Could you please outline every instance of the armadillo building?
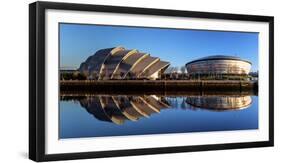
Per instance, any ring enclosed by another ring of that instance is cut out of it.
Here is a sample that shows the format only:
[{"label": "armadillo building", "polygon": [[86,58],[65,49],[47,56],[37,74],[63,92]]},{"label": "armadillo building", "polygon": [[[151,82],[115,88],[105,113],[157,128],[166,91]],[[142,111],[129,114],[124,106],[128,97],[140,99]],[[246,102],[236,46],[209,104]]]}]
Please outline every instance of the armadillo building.
[{"label": "armadillo building", "polygon": [[217,55],[213,56],[210,56],[194,60],[186,64],[186,67],[188,74],[193,75],[216,75],[220,74],[233,75],[245,75],[249,74],[251,67],[251,62],[248,61],[234,56]]},{"label": "armadillo building", "polygon": [[80,65],[79,70],[82,73],[86,74],[89,78],[102,80],[113,79],[150,79],[154,80],[161,77],[161,75],[169,65],[169,62],[161,61],[160,58],[150,56],[150,54],[141,52],[135,49],[131,50],[128,50],[122,47],[116,47],[114,48],[102,49],[98,51],[93,55],[87,58],[87,60]]}]

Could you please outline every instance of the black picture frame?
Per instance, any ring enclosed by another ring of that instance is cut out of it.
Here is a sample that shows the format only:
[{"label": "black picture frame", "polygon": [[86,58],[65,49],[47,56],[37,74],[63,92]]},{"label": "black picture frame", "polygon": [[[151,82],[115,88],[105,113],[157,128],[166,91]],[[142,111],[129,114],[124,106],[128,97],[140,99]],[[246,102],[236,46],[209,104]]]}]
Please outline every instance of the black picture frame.
[{"label": "black picture frame", "polygon": [[[29,5],[29,159],[36,161],[50,161],[61,160],[80,159],[93,158],[108,157],[125,156],[140,155],[183,152],[215,150],[259,147],[264,147],[273,146],[274,142],[274,113],[273,109],[274,99],[274,82],[273,78],[274,49],[274,18],[270,16],[244,15],[234,14],[228,14],[204,12],[184,11],[160,9],[124,7],[81,4],[47,2],[35,2]],[[265,22],[269,22],[269,98],[269,140],[260,142],[235,143],[207,145],[186,146],[174,147],[158,147],[146,149],[118,150],[108,151],[75,153],[53,154],[46,154],[45,151],[45,72],[45,12],[48,9],[53,9],[75,11],[87,11],[132,14],[153,15],[181,17],[203,18],[212,19],[235,20],[248,21]]]}]

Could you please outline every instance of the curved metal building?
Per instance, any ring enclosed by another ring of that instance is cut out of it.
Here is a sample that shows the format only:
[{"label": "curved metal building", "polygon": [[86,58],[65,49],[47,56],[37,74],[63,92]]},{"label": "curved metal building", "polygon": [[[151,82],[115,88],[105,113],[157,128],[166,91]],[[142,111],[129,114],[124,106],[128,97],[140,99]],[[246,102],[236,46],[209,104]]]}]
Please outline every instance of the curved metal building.
[{"label": "curved metal building", "polygon": [[237,75],[249,74],[251,67],[251,62],[242,59],[238,57],[230,56],[218,55],[214,55],[216,56],[210,56],[201,58],[190,62],[186,64],[186,67],[187,71],[190,75],[199,74],[239,74]]},{"label": "curved metal building", "polygon": [[127,50],[122,47],[116,47],[114,48],[102,49],[98,51],[93,55],[87,58],[87,60],[81,64],[78,70],[82,73],[86,74],[89,78],[102,80],[113,79],[137,79],[141,78],[150,79],[154,80],[160,77],[160,76],[170,64],[168,62],[162,61],[156,57],[152,57],[146,53],[142,53],[135,49],[131,50]]}]

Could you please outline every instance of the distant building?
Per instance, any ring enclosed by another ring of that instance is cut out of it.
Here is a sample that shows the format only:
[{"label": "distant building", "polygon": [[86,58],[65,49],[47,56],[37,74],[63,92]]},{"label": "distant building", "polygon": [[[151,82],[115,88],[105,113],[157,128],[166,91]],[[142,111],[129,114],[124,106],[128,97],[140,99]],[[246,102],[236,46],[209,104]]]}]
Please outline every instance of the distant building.
[{"label": "distant building", "polygon": [[164,72],[166,68],[170,65],[169,62],[161,61],[160,58],[155,57],[151,57],[148,53],[143,53],[136,50],[127,50],[122,47],[116,47],[114,48],[102,49],[98,51],[93,55],[87,58],[87,60],[81,64],[78,70],[82,73],[86,74],[89,78],[102,80],[115,79],[150,79],[154,80],[160,78],[162,73]]},{"label": "distant building", "polygon": [[190,62],[186,64],[186,68],[189,75],[193,76],[204,75],[232,75],[248,75],[250,71],[251,67],[251,62],[242,59],[238,57],[230,56],[218,55],[214,55],[216,56],[210,56],[198,59]]},{"label": "distant building", "polygon": [[67,73],[71,74],[76,72],[77,70],[77,68],[73,67],[60,67],[60,72],[63,73]]},{"label": "distant building", "polygon": [[65,73],[72,74],[78,71],[76,70],[60,70],[60,73]]}]

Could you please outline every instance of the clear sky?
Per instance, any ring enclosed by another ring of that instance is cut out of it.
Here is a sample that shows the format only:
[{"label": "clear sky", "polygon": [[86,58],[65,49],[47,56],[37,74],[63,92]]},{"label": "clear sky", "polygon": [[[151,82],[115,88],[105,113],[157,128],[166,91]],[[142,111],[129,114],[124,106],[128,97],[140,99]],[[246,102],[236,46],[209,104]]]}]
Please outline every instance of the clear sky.
[{"label": "clear sky", "polygon": [[89,56],[94,54],[99,49],[121,46],[127,49],[134,49],[151,54],[151,56],[158,57],[165,61],[169,61],[173,67],[175,66],[180,67],[195,59],[211,55],[230,55],[239,57],[248,60],[252,63],[252,71],[258,71],[258,33],[232,32],[198,30],[176,29],[147,28],[137,27],[108,26],[76,24],[60,24],[60,63],[61,67],[71,67],[78,68],[81,62],[85,61]]}]

